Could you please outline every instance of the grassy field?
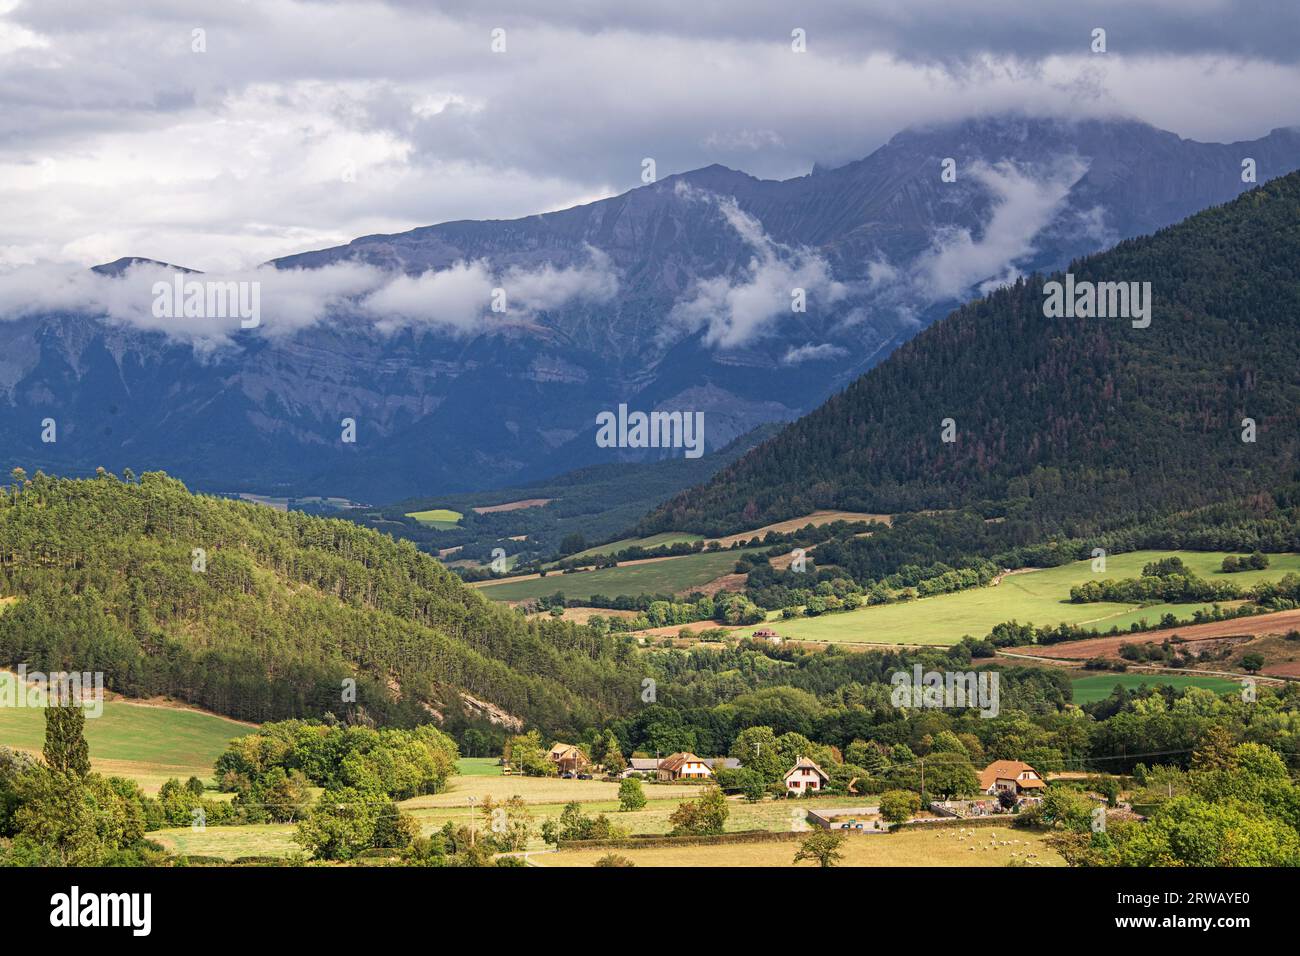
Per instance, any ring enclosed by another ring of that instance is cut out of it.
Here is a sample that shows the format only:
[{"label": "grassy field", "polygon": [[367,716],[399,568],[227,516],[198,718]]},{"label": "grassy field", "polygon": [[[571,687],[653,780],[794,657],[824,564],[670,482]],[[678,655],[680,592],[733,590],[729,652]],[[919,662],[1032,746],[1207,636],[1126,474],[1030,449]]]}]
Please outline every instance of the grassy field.
[{"label": "grassy field", "polygon": [[[214,826],[201,833],[186,827],[155,831],[149,836],[176,852],[185,852],[231,859],[251,855],[288,856],[302,849],[292,839],[296,827],[287,823],[246,826]],[[647,806],[639,811],[620,812],[617,799],[593,799],[590,792],[565,795],[580,802],[587,815],[606,814],[613,823],[633,834],[667,834],[671,829],[669,818],[679,803],[696,795],[698,787],[646,786]],[[729,803],[729,815],[725,827],[727,832],[754,830],[788,831],[803,825],[808,804],[774,801],[751,804],[732,799]],[[441,829],[449,821],[460,827],[473,823],[481,829],[489,824],[480,810],[472,809],[464,797],[477,788],[458,787],[449,792],[461,794],[461,799],[445,805],[429,806],[430,797],[415,798],[401,804],[416,820],[425,836]],[[546,783],[538,778],[513,778],[515,783],[524,782],[525,787],[507,788],[493,794],[495,800],[505,799],[515,791],[528,800],[534,831],[529,850],[546,849],[538,831],[545,820],[559,818],[567,801],[535,802],[529,797],[554,791],[528,787],[528,783]],[[871,798],[858,797],[822,798],[815,802],[818,808],[861,806]],[[586,784],[585,780],[561,782]]]},{"label": "grassy field", "polygon": [[[527,801],[537,829],[547,817],[558,817],[567,802],[578,801],[589,814],[604,812],[616,817],[619,824],[638,834],[668,832],[668,817],[679,802],[696,797],[702,788],[695,786],[646,785],[647,809],[633,813],[618,813],[618,784],[601,781],[570,780],[501,775],[494,758],[462,758],[458,763],[459,774],[450,780],[447,791],[403,801],[401,807],[412,814],[426,834],[439,829],[449,820],[464,826],[472,820],[484,826],[484,817],[469,802],[472,797],[476,806],[489,796],[499,802],[518,794]],[[296,827],[288,823],[244,826],[213,826],[200,833],[185,827],[152,832],[149,836],[176,852],[185,852],[231,859],[248,855],[287,856],[302,849],[291,841]],[[769,816],[776,822],[789,821],[789,809],[774,802],[757,808],[739,804],[732,811],[737,820],[752,822]],[[752,829],[759,824],[750,822],[730,829]],[[532,840],[531,848],[543,848],[539,835]]]},{"label": "grassy field", "polygon": [[1101,673],[1075,678],[1071,680],[1075,704],[1093,703],[1108,697],[1117,684],[1133,691],[1144,684],[1150,687],[1161,686],[1171,686],[1177,688],[1192,686],[1202,687],[1218,693],[1241,691],[1241,682],[1213,676],[1156,674],[1152,673]]},{"label": "grassy field", "polygon": [[[646,786],[645,790],[648,801],[646,808],[635,811],[621,811],[617,800],[582,800],[583,812],[590,815],[605,813],[613,823],[631,834],[667,834],[672,828],[669,818],[680,802],[692,798],[694,788]],[[729,803],[729,814],[725,826],[727,832],[752,830],[788,831],[803,825],[808,804],[768,800],[753,805],[733,798]],[[440,829],[448,820],[464,826],[471,820],[471,810],[466,806],[411,809],[425,834]],[[544,820],[558,818],[564,809],[564,802],[528,804],[535,828],[539,829]],[[816,806],[821,808],[860,807],[874,799],[858,796],[817,799]],[[541,850],[545,845],[539,835],[534,835],[528,848]],[[482,812],[472,815],[479,826],[486,825]],[[406,802],[402,806],[409,809],[412,803]]]},{"label": "grassy field", "polygon": [[[842,511],[817,511],[799,518],[773,523],[748,531],[726,536],[718,539],[722,547],[730,547],[734,542],[749,542],[755,537],[761,538],[770,531],[785,533],[801,529],[808,525],[819,526],[837,521],[872,521],[888,524],[892,522],[892,515]],[[591,547],[570,557],[584,557],[611,554],[630,547],[639,546],[647,549],[682,542],[692,542],[705,540],[704,536],[685,532],[665,532],[641,538],[625,538],[607,544]]]},{"label": "grassy field", "polygon": [[427,510],[408,513],[405,516],[411,518],[423,525],[441,530],[448,530],[457,526],[463,517],[463,513],[448,509],[429,509]]},{"label": "grassy field", "polygon": [[585,600],[596,594],[612,596],[687,592],[731,571],[744,550],[702,553],[626,565],[613,568],[565,574],[553,574],[514,581],[490,582],[480,587],[483,596],[500,601],[515,601],[551,595],[561,590],[567,598]]},{"label": "grassy field", "polygon": [[568,557],[567,559],[615,554],[622,550],[635,546],[648,549],[685,542],[693,542],[703,540],[701,535],[678,532],[666,532],[640,538],[627,538],[589,548]]},{"label": "grassy field", "polygon": [[[1043,834],[1004,827],[973,828],[964,836],[958,828],[947,827],[930,830],[907,830],[892,834],[848,836],[844,845],[844,866],[939,866],[1000,867],[1031,858],[1040,865],[1064,866],[1063,860],[1043,843]],[[302,851],[292,838],[296,827],[287,823],[236,827],[214,826],[198,832],[185,827],[151,832],[148,836],[173,852],[218,857],[231,860],[241,856],[289,856]],[[790,839],[767,843],[615,850],[639,866],[655,867],[676,866],[715,867],[759,866],[790,867],[800,842],[793,835]],[[727,831],[754,829],[789,830],[791,805],[775,802],[751,806],[733,801]],[[531,842],[529,862],[536,866],[571,867],[591,866],[610,850],[569,850],[549,853],[539,839]],[[649,810],[632,813],[609,812],[615,823],[641,833],[666,832],[666,827],[643,829]],[[437,817],[417,814],[426,833],[443,825]],[[459,823],[469,822],[467,810],[445,816]],[[537,826],[552,808],[533,808]],[[598,806],[584,806],[585,813],[603,812]]]},{"label": "grassy field", "polygon": [[[929,830],[905,830],[897,833],[849,835],[844,842],[842,866],[875,867],[936,866],[1000,867],[1035,854],[1035,861],[1041,865],[1064,866],[1064,861],[1044,843],[1042,834],[1003,827],[971,827],[971,835],[962,835],[959,828],[946,827]],[[794,837],[788,841],[708,846],[653,848],[613,851],[632,860],[636,866],[657,867],[689,866],[706,867],[791,867],[800,842]],[[530,862],[538,866],[580,867],[593,865],[608,850],[568,850],[560,852],[531,855]],[[805,862],[800,866],[816,866]]]},{"label": "grassy field", "polygon": [[[517,794],[530,804],[563,804],[572,801],[583,803],[617,803],[619,784],[598,780],[568,780],[552,777],[503,776],[499,774],[474,773],[455,776],[449,781],[447,789],[440,793],[416,797],[403,803],[403,807],[411,810],[437,808],[465,808],[471,797],[480,802],[487,796],[499,801]],[[692,785],[647,785],[645,791],[649,800],[664,799],[680,800],[695,796],[702,788]]]},{"label": "grassy field", "polygon": [[[174,707],[145,705],[118,700],[107,700],[100,718],[87,719],[85,727],[93,768],[103,773],[135,779],[147,793],[154,794],[166,779],[174,777],[184,780],[193,775],[207,781],[212,775],[214,762],[231,738],[252,732],[253,728],[216,715]],[[23,707],[0,708],[0,745],[38,753],[43,746],[45,725],[43,710]]]},{"label": "grassy field", "polygon": [[1070,587],[1091,580],[1139,577],[1143,564],[1176,553],[1190,569],[1210,580],[1231,580],[1244,587],[1263,579],[1276,579],[1289,572],[1300,572],[1300,554],[1272,555],[1270,569],[1226,575],[1219,570],[1225,552],[1143,551],[1109,557],[1105,574],[1093,574],[1090,561],[1075,562],[1061,567],[1005,576],[998,585],[844,613],[774,622],[773,628],[784,637],[817,641],[866,643],[951,645],[966,635],[984,637],[998,623],[1014,620],[1043,626],[1064,623],[1085,625],[1104,631],[1117,623],[1121,628],[1143,617],[1156,624],[1163,613],[1171,612],[1181,619],[1189,619],[1196,609],[1207,605],[1165,605],[1143,608],[1137,605],[1108,603],[1071,604],[1069,598]]},{"label": "grassy field", "polygon": [[463,757],[458,759],[456,763],[458,774],[462,776],[501,776],[501,769],[498,762],[499,758],[493,757]]},{"label": "grassy field", "polygon": [[187,826],[149,832],[148,838],[159,843],[171,853],[210,856],[231,860],[244,856],[261,856],[284,857],[303,852],[302,847],[292,841],[296,826],[289,824],[259,824],[242,826],[210,826],[197,831]]}]

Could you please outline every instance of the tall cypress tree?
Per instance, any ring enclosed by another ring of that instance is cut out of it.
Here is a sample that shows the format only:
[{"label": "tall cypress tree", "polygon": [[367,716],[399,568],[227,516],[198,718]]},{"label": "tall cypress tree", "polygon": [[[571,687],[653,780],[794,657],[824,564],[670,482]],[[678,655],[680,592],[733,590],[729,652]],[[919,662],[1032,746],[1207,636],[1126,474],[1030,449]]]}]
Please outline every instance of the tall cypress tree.
[{"label": "tall cypress tree", "polygon": [[48,706],[45,711],[46,723],[46,732],[43,752],[46,763],[51,769],[83,777],[90,772],[89,747],[84,735],[85,713],[79,703],[59,706]]}]

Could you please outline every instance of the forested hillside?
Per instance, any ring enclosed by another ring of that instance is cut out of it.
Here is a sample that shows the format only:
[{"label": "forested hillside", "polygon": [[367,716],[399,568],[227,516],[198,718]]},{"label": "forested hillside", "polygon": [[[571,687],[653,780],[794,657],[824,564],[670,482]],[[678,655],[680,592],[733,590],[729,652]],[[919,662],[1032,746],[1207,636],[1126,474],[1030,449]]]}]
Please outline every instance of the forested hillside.
[{"label": "forested hillside", "polygon": [[[1044,318],[1044,284],[1050,277],[1033,276],[971,303],[921,334],[841,393],[698,488],[683,492],[643,521],[642,533],[673,529],[722,534],[823,508],[892,512],[973,507],[1011,523],[997,544],[1039,541],[1062,531],[1077,535],[1215,502],[1263,493],[1293,479],[1300,420],[1300,176],[1292,173],[1158,233],[1072,264],[1075,281],[1151,282],[1153,305],[1150,327],[1135,329],[1127,318]],[[941,441],[942,421],[954,420],[955,442]],[[1244,418],[1255,420],[1255,442],[1242,440]]]},{"label": "forested hillside", "polygon": [[[529,723],[557,732],[616,714],[637,701],[640,676],[631,674],[625,641],[559,621],[532,623],[481,598],[414,546],[340,520],[328,520],[189,493],[181,483],[161,473],[77,480],[25,475],[16,469],[12,486],[0,493],[0,596],[18,597],[0,616],[0,665],[27,664],[30,669],[104,671],[107,687],[132,696],[170,695],[235,717],[254,720],[328,714],[409,724],[439,714],[452,728],[483,716],[463,709],[461,691]],[[344,699],[345,679],[357,680],[356,701]]]}]

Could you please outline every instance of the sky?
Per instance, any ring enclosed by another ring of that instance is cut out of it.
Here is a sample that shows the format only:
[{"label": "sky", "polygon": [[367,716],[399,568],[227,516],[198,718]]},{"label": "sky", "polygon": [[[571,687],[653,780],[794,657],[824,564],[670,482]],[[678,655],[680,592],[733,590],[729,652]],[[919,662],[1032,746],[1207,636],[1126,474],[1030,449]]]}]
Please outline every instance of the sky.
[{"label": "sky", "polygon": [[[1010,111],[1062,117],[1133,117],[1197,140],[1231,142],[1300,123],[1300,4],[1292,0],[1106,0],[1090,3],[1022,0],[775,3],[768,0],[511,2],[388,0],[0,0],[0,270],[33,264],[91,265],[131,254],[212,271],[248,269],[270,258],[449,220],[519,217],[603,198],[640,185],[643,159],[653,157],[659,177],[717,162],[763,177],[784,178],[863,157],[908,126]],[[1093,52],[1096,29],[1105,29],[1106,51]]]}]

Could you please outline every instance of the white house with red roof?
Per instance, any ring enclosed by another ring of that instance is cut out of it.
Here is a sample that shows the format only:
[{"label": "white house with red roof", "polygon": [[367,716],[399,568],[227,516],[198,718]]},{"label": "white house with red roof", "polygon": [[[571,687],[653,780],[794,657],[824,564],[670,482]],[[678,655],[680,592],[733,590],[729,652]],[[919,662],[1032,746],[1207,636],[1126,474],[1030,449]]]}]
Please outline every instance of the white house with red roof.
[{"label": "white house with red roof", "polygon": [[1004,790],[1008,790],[1018,795],[1046,789],[1046,783],[1035,769],[1027,763],[1010,760],[999,760],[992,763],[980,773],[980,788],[982,792],[992,795]]},{"label": "white house with red roof", "polygon": [[829,776],[812,760],[800,757],[792,768],[784,776],[785,785],[788,793],[795,795],[822,790],[829,781]]}]

